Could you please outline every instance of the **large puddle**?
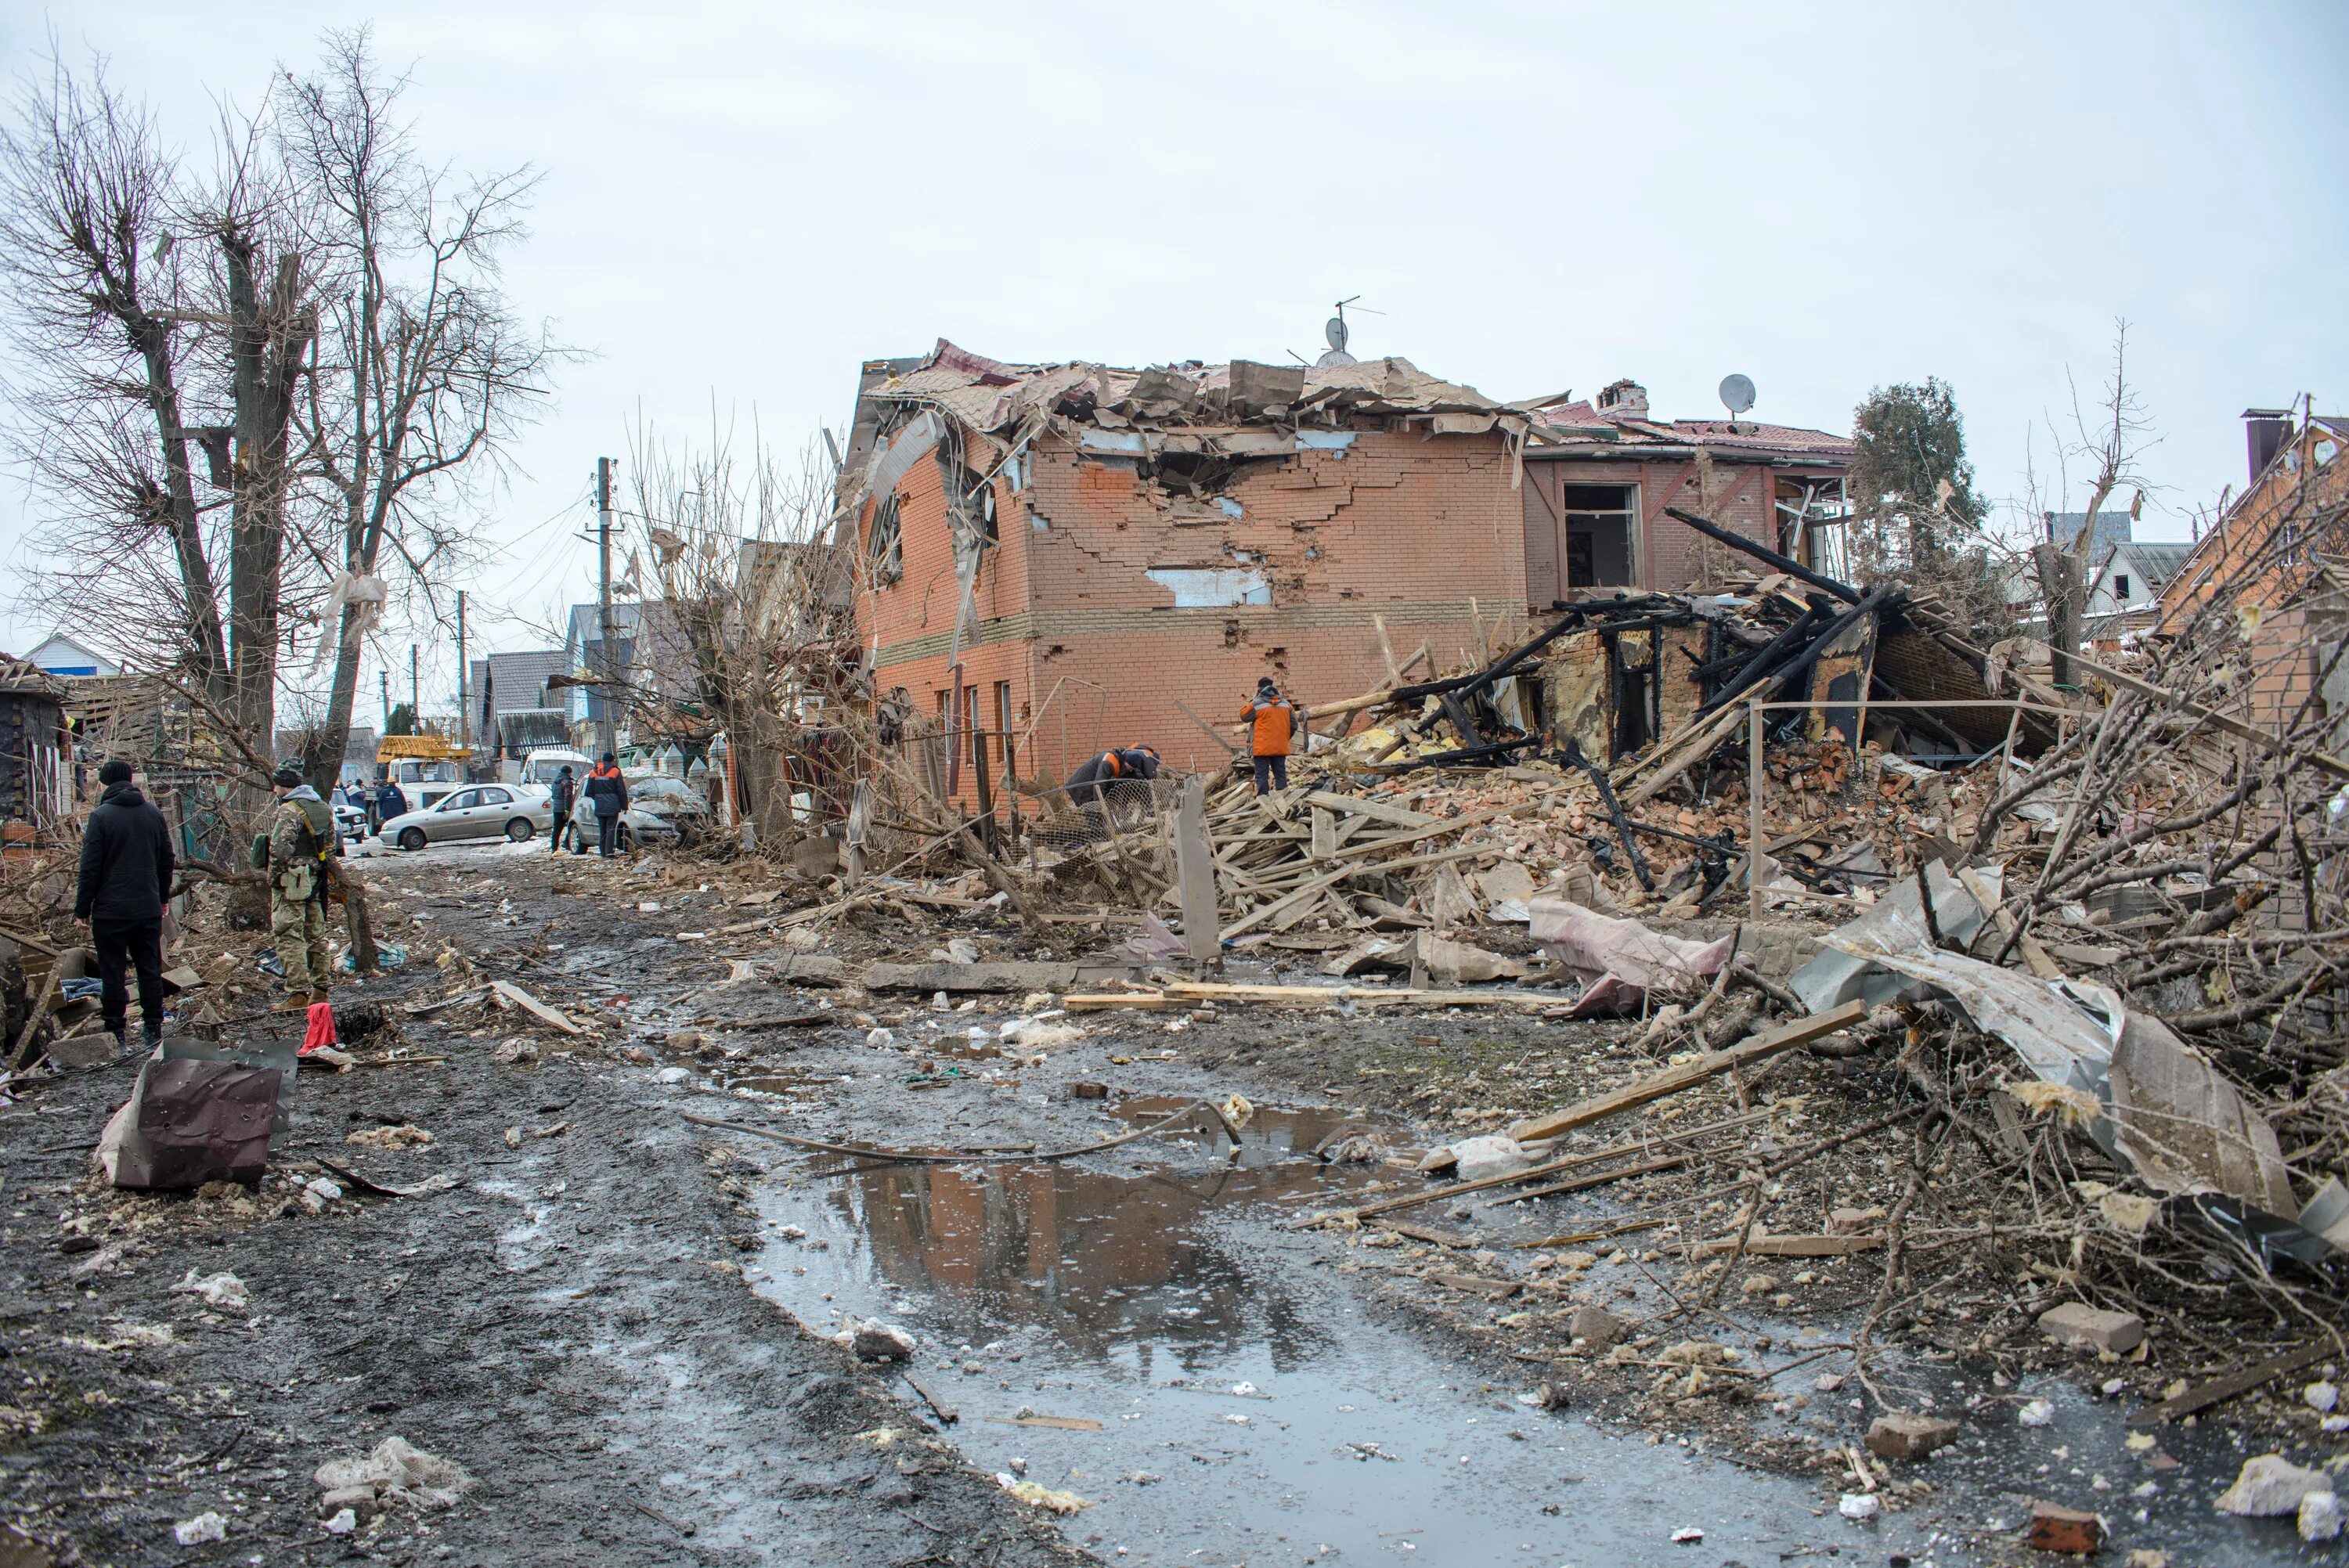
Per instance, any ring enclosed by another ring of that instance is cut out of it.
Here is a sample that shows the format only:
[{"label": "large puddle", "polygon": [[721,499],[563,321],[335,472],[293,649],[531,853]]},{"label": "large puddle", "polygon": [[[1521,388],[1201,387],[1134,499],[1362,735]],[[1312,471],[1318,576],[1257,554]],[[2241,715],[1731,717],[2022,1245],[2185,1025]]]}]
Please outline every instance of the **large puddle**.
[{"label": "large puddle", "polygon": [[[1102,1555],[1165,1565],[1351,1562],[1759,1564],[1816,1553],[1878,1562],[1896,1550],[1930,1562],[1932,1546],[1899,1518],[1862,1529],[1828,1514],[1833,1500],[1795,1483],[1752,1475],[1671,1440],[1660,1444],[1518,1403],[1533,1379],[1491,1384],[1440,1346],[1388,1319],[1331,1270],[1324,1243],[1279,1230],[1281,1217],[1376,1168],[1321,1166],[1308,1154],[1343,1118],[1312,1112],[1258,1112],[1236,1154],[1220,1133],[1148,1141],[1080,1163],[876,1169],[834,1178],[792,1177],[764,1191],[761,1212],[776,1232],[755,1283],[818,1331],[851,1316],[882,1316],[918,1336],[915,1376],[961,1418],[950,1434],[974,1463],[1087,1500],[1067,1530]],[[1163,1114],[1165,1107],[1129,1101],[1121,1115]]]}]

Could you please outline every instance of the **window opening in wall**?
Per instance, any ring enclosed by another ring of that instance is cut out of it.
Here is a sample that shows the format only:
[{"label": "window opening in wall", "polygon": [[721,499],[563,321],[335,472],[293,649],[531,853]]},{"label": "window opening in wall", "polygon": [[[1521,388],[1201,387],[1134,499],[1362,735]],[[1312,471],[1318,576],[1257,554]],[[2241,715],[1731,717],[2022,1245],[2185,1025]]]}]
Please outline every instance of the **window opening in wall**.
[{"label": "window opening in wall", "polygon": [[1850,573],[1846,524],[1849,514],[1845,481],[1840,478],[1780,478],[1776,481],[1775,497],[1779,552],[1838,581],[1847,581]]},{"label": "window opening in wall", "polygon": [[2131,587],[2129,575],[2124,573],[2114,573],[2111,578],[2111,589],[2116,601],[2126,606],[2129,599]]},{"label": "window opening in wall", "polygon": [[970,738],[971,758],[975,767],[983,765],[985,743],[979,698],[981,687],[974,684],[965,687],[965,727]]},{"label": "window opening in wall", "polygon": [[1652,628],[1643,631],[1603,634],[1609,647],[1609,664],[1615,689],[1616,729],[1613,756],[1626,756],[1645,746],[1661,732],[1661,639]]},{"label": "window opening in wall", "polygon": [[951,522],[972,532],[985,547],[999,542],[995,490],[992,483],[951,455],[943,445],[936,452]]},{"label": "window opening in wall", "polygon": [[903,574],[903,550],[898,497],[892,492],[875,506],[868,540],[868,556],[874,579],[883,583],[895,583]]},{"label": "window opening in wall", "polygon": [[995,684],[995,717],[999,738],[998,755],[1005,766],[1008,779],[1012,760],[1011,734],[1013,726],[1010,681],[1001,681]]},{"label": "window opening in wall", "polygon": [[1563,564],[1567,589],[1630,585],[1634,580],[1632,541],[1636,502],[1635,486],[1569,484],[1561,487],[1564,530]]}]

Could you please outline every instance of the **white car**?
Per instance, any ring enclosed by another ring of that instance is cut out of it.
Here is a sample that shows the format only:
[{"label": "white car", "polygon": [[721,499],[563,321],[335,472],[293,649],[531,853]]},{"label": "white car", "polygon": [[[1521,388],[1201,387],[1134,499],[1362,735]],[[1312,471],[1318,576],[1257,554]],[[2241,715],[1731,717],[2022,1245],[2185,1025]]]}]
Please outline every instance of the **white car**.
[{"label": "white car", "polygon": [[419,851],[430,843],[502,837],[519,842],[552,831],[553,808],[546,789],[524,784],[484,784],[461,786],[430,807],[409,812],[383,824],[380,839],[403,850]]}]

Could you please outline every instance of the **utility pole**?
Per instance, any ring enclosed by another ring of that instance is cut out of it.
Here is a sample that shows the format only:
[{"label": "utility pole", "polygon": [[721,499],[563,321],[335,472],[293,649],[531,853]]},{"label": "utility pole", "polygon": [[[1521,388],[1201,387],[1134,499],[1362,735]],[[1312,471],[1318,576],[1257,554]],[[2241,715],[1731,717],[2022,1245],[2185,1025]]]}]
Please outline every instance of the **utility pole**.
[{"label": "utility pole", "polygon": [[389,735],[391,707],[388,696],[388,672],[387,668],[379,668],[379,693],[382,714],[382,726],[379,733],[386,736]]},{"label": "utility pole", "polygon": [[470,700],[465,615],[466,606],[466,592],[460,589],[457,594],[457,631],[459,677],[460,684],[459,696],[460,742],[470,753],[471,743],[470,728]]},{"label": "utility pole", "polygon": [[595,673],[598,682],[593,689],[600,696],[602,711],[596,749],[598,757],[616,750],[616,694],[611,679],[616,665],[616,636],[612,601],[612,459],[598,458],[596,471],[597,526],[599,555],[599,633],[603,669]]},{"label": "utility pole", "polygon": [[419,691],[419,656],[418,645],[411,643],[410,658],[410,695],[411,726],[413,733],[423,734]]}]

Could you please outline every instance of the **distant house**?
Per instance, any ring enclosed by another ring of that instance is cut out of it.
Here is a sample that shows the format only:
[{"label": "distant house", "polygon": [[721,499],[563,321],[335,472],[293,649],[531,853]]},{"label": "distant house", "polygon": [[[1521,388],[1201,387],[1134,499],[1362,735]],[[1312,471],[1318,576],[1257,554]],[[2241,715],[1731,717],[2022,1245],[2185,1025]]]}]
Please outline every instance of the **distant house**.
[{"label": "distant house", "polygon": [[563,704],[572,725],[601,723],[605,699],[598,680],[623,678],[642,698],[672,705],[692,701],[698,685],[691,655],[673,609],[663,601],[615,603],[611,608],[616,646],[608,662],[604,653],[598,605],[590,603],[571,607],[560,679],[565,690]]},{"label": "distant house", "polygon": [[[2089,586],[2085,613],[2091,620],[2152,609],[2193,548],[2189,542],[2137,541],[2133,537],[2133,522],[2127,510],[2117,506],[2097,511],[2087,557]],[[2085,512],[2043,512],[2048,540],[2064,545],[2076,538],[2087,517]]]},{"label": "distant house", "polygon": [[561,677],[566,667],[565,652],[559,648],[491,655],[469,661],[469,691],[471,733],[477,746],[505,750],[501,737],[502,717],[510,713],[561,707],[560,686],[551,696],[547,684]]},{"label": "distant house", "polygon": [[65,690],[59,682],[29,662],[0,654],[0,843],[36,842],[55,831],[67,819],[73,805],[73,752],[64,708]]},{"label": "distant house", "polygon": [[113,676],[121,674],[119,665],[63,632],[56,632],[25,656],[24,661],[49,676],[64,677]]}]

